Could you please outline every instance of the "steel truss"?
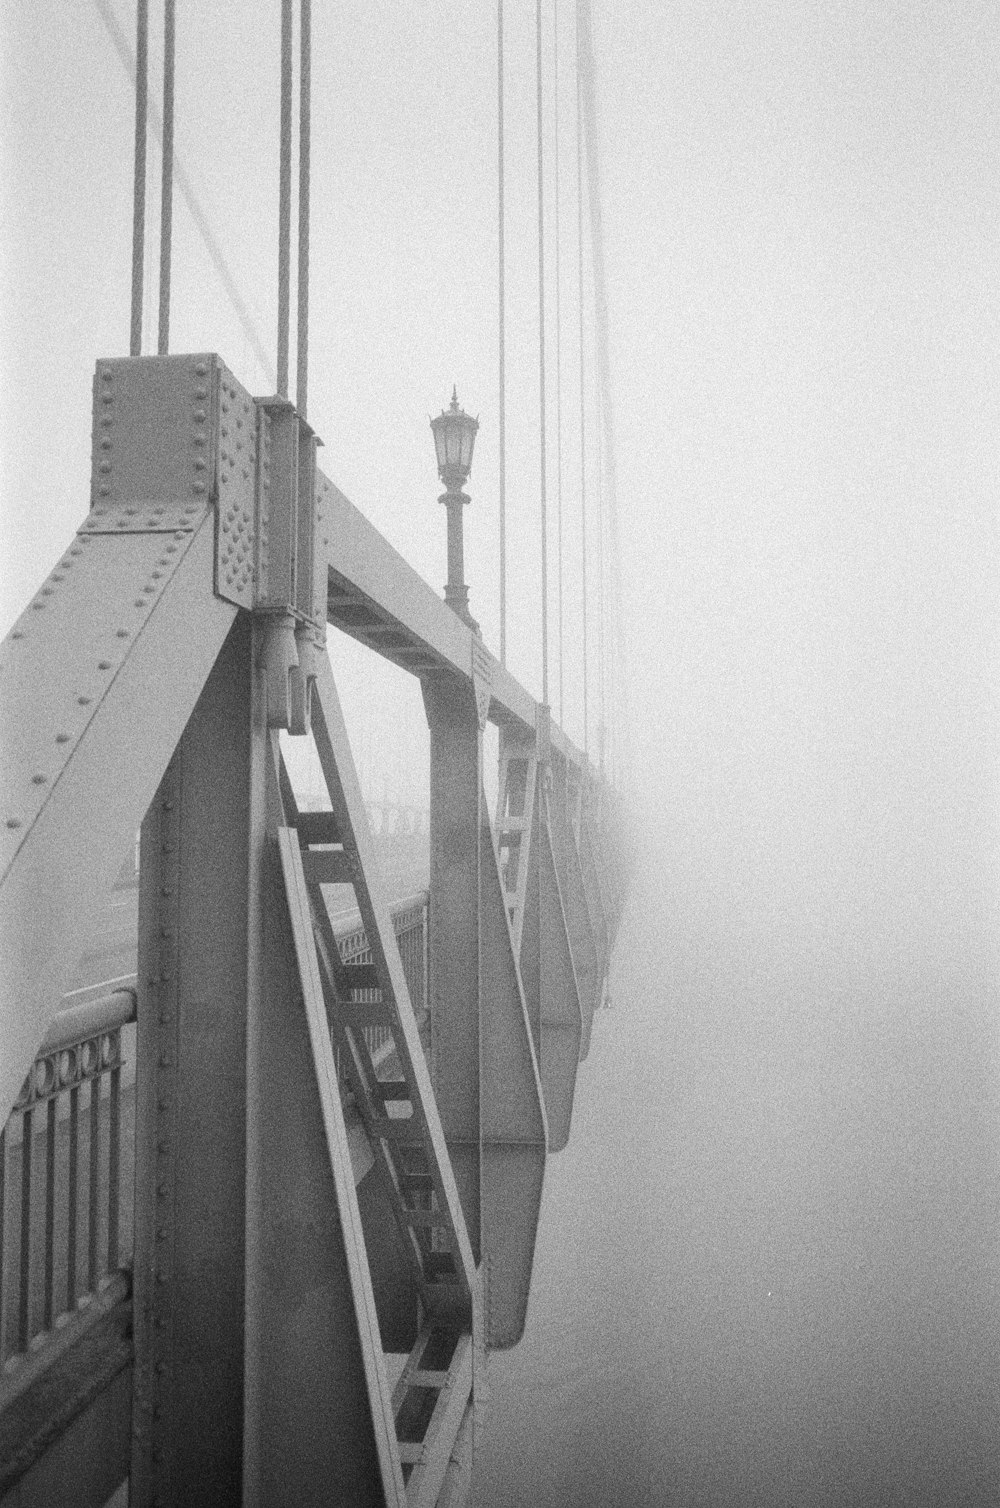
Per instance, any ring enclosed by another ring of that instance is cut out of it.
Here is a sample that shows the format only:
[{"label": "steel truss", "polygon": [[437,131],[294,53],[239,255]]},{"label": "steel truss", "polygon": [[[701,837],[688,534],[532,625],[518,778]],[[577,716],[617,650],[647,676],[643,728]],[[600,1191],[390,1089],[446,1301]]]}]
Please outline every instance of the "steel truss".
[{"label": "steel truss", "polygon": [[[100,361],[95,379],[92,506],[77,535],[0,650],[6,729],[0,895],[0,1093],[13,1105],[131,838],[140,823],[136,1181],[131,1390],[116,1372],[116,1413],[88,1392],[62,1430],[42,1432],[47,1504],[99,1501],[74,1468],[81,1450],[120,1452],[122,1396],[130,1399],[132,1504],[459,1504],[467,1489],[484,1351],[515,1344],[524,1331],[546,1156],[568,1142],[578,1061],[586,1056],[621,908],[625,862],[610,798],[581,754],[529,695],[316,468],[316,437],[285,400],[250,398],[216,355]],[[324,642],[329,621],[420,677],[431,734],[430,1013],[426,1044],[413,1014]],[[329,799],[325,812],[299,812],[281,756],[279,730],[314,739]],[[352,884],[373,961],[340,962],[325,887]],[[483,732],[488,719],[500,725],[501,795],[495,824],[483,793]],[[386,1355],[408,1356],[394,1384]],[[33,1501],[28,1467],[17,1502]]]}]

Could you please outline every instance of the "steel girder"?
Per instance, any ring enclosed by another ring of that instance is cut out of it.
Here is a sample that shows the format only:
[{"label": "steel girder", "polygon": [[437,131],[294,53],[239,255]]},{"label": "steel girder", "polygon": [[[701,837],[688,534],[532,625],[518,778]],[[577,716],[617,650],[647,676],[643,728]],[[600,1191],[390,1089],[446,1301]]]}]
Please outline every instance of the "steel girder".
[{"label": "steel girder", "polygon": [[473,1244],[484,1274],[485,1344],[490,1348],[510,1347],[521,1338],[525,1323],[546,1156],[547,1130],[537,1058],[500,875],[497,846],[483,789],[482,734],[487,697],[454,675],[440,673],[424,678],[424,697],[431,733],[431,893],[432,1067],[436,1094]]}]

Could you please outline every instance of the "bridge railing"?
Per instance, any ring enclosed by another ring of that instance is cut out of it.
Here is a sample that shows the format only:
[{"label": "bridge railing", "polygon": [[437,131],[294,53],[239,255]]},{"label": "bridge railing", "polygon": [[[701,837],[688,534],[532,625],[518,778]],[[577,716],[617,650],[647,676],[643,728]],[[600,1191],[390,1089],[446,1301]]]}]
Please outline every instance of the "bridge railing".
[{"label": "bridge railing", "polygon": [[[100,1295],[120,1281],[120,1270],[131,1263],[133,1203],[135,1111],[134,1067],[126,1056],[134,1038],[128,1029],[136,1019],[136,982],[134,977],[75,994],[51,1024],[0,1137],[0,1385],[13,1378]],[[398,902],[390,909],[410,996],[423,1035],[428,1024],[428,894],[425,890]],[[371,962],[367,937],[357,912],[338,917],[333,927],[343,963]],[[393,1046],[385,1029],[368,1028],[386,1038],[369,1044],[389,1057]]]}]

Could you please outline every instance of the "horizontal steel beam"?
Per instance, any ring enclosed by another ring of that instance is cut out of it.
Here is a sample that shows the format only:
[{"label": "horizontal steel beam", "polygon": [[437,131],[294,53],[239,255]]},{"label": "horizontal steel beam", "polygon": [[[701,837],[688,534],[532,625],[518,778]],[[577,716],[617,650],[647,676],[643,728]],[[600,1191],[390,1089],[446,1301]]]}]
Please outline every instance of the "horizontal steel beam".
[{"label": "horizontal steel beam", "polygon": [[[498,724],[517,724],[534,732],[537,725],[537,702],[355,506],[326,478],[321,476],[319,490],[324,511],[324,532],[330,542],[330,563],[328,575],[328,622],[385,658],[418,676],[443,669],[489,685],[489,719]],[[586,757],[555,723],[551,727],[551,744],[571,765],[586,767]]]}]

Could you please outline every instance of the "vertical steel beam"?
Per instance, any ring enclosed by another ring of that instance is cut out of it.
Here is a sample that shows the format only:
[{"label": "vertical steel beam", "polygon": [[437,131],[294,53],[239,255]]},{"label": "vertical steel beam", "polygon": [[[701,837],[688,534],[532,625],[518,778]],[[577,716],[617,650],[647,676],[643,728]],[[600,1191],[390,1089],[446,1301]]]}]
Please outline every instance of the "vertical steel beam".
[{"label": "vertical steel beam", "polygon": [[245,1067],[249,858],[252,832],[261,820],[252,785],[254,687],[251,620],[241,614],[229,633],[143,823],[140,854],[135,1255],[135,1388],[132,1505],[237,1505],[241,1501],[246,1095]]},{"label": "vertical steel beam", "polygon": [[570,807],[571,799],[566,761],[554,757],[552,766],[553,786],[550,814],[553,846],[582,1016],[581,1062],[588,1054],[594,1012],[600,1002],[603,978],[587,901],[579,853],[574,833]]},{"label": "vertical steel beam", "polygon": [[427,677],[422,686],[431,735],[430,762],[430,921],[431,1055],[434,1090],[476,1263],[481,1258],[481,1074],[479,940],[482,807],[482,738],[475,698],[469,682],[445,675]]}]

